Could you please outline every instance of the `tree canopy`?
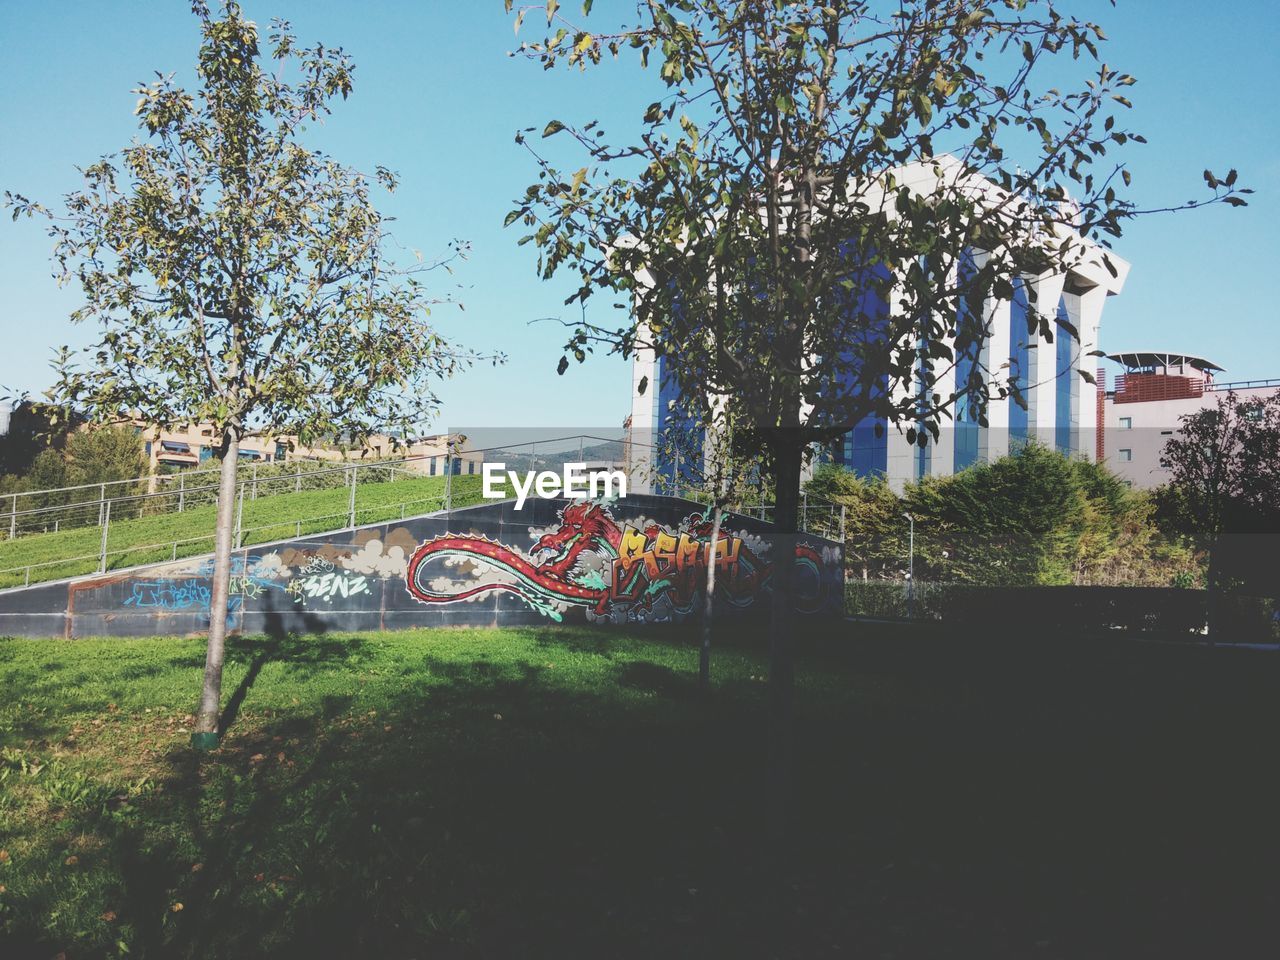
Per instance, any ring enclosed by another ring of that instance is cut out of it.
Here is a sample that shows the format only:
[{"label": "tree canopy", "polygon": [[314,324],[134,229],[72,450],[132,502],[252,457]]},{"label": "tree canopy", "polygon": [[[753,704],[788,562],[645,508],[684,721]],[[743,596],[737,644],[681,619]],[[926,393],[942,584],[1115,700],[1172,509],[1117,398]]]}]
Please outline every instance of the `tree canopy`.
[{"label": "tree canopy", "polygon": [[394,422],[409,433],[434,411],[434,382],[470,358],[441,339],[427,318],[442,298],[427,291],[422,274],[466,255],[467,244],[455,241],[441,261],[404,260],[373,200],[376,189],[394,191],[399,178],[380,166],[371,175],[340,163],[307,143],[306,125],[327,116],[333,98],[349,96],[355,66],[340,48],[298,45],[287,22],[275,21],[263,48],[258,27],[231,1],[217,19],[200,0],[193,4],[204,34],[197,61],[198,89],[186,90],[165,74],[139,89],[135,111],[145,137],[83,168],[84,183],[56,212],[18,194],[5,193],[14,216],[43,215],[49,224],[58,281],[79,286],[84,300],[71,319],[98,326],[99,338],[87,351],[63,354],[59,397],[101,420],[128,413],[156,423],[209,422],[224,439],[264,430],[295,435],[304,443],[333,435],[360,435]]}]

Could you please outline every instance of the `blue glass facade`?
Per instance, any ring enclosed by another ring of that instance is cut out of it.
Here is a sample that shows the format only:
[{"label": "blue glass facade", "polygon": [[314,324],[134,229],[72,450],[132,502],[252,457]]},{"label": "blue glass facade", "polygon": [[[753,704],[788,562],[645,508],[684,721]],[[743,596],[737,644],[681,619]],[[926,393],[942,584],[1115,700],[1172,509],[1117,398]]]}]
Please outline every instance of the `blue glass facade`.
[{"label": "blue glass facade", "polygon": [[[1055,445],[1059,451],[1069,455],[1073,452],[1071,420],[1072,396],[1076,386],[1076,375],[1073,370],[1073,338],[1068,329],[1058,322],[1055,332],[1056,359],[1055,370]],[[1060,299],[1057,310],[1057,319],[1069,322],[1069,315],[1064,301]]]},{"label": "blue glass facade", "polygon": [[675,486],[677,482],[689,484],[696,480],[699,471],[692,451],[701,450],[705,433],[683,407],[679,388],[672,375],[669,358],[659,356],[656,361],[655,374],[656,382],[654,420],[655,427],[654,442],[663,448],[673,445],[680,451],[679,457],[661,456],[656,476],[660,485]]},{"label": "blue glass facade", "polygon": [[[890,278],[890,271],[882,263],[866,267],[857,267],[851,271],[852,289],[838,289],[833,295],[836,306],[850,321],[850,349],[841,355],[842,379],[835,387],[839,396],[855,396],[866,390],[873,399],[885,396],[888,391],[888,377],[881,376],[869,384],[864,384],[858,370],[858,358],[861,351],[884,340],[887,335],[888,305],[880,292]],[[885,417],[867,415],[834,447],[832,460],[862,477],[884,476],[888,469],[888,435]],[[845,252],[853,260],[857,255],[851,246]]]},{"label": "blue glass facade", "polygon": [[[953,413],[954,433],[953,471],[958,472],[976,463],[979,455],[981,432],[979,417],[981,406],[979,398],[971,398],[964,392],[980,361],[983,344],[983,327],[982,318],[964,297],[957,305],[956,328],[955,391],[959,394]],[[977,271],[971,255],[966,253],[960,262],[961,285]]]},{"label": "blue glass facade", "polygon": [[1013,294],[1010,306],[1010,380],[1015,383],[1024,403],[1009,398],[1009,440],[1011,450],[1018,441],[1025,442],[1028,436],[1029,412],[1023,404],[1029,400],[1030,371],[1029,336],[1028,327],[1029,305],[1025,282],[1019,278],[1013,283]]}]

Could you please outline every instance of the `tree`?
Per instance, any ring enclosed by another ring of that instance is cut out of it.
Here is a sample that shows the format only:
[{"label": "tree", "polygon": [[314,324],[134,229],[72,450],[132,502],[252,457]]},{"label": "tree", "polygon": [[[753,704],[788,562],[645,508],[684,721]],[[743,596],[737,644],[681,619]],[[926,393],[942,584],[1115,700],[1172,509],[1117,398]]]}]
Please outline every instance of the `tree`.
[{"label": "tree", "polygon": [[[705,575],[699,661],[699,690],[704,696],[710,692],[710,659],[714,619],[714,603],[717,570],[716,549],[722,538],[722,527],[725,511],[742,500],[759,475],[759,459],[749,440],[735,430],[730,411],[721,403],[708,410],[709,419],[701,424],[689,418],[678,421],[655,438],[659,457],[653,459],[673,465],[670,492],[674,495],[692,496],[707,503],[703,518],[707,531],[708,548]],[[650,469],[659,488],[666,479],[651,461]]]},{"label": "tree", "polygon": [[844,509],[845,522],[841,537],[844,543],[846,568],[856,573],[864,580],[884,577],[889,570],[899,570],[907,551],[902,502],[882,477],[862,477],[847,469],[823,464],[805,486],[806,493],[838,504]]},{"label": "tree", "polygon": [[66,444],[67,482],[72,485],[100,484],[139,479],[149,471],[140,437],[132,427],[120,425],[110,425],[94,428],[82,429],[71,434]]},{"label": "tree", "polygon": [[[220,473],[208,652],[193,745],[205,749],[217,743],[239,441],[260,432],[294,435],[304,444],[329,435],[361,437],[394,421],[407,436],[434,409],[433,381],[470,359],[447,345],[426,320],[433,304],[419,275],[439,263],[401,263],[371,195],[375,185],[394,191],[398,177],[380,166],[371,177],[312,148],[303,126],[330,113],[330,101],[351,91],[353,65],[342,49],[297,45],[287,23],[275,21],[265,50],[259,47],[259,29],[230,1],[215,18],[202,0],[193,0],[202,35],[197,64],[198,89],[187,91],[165,75],[138,90],[137,114],[146,138],[83,169],[84,187],[68,195],[61,216],[21,196],[5,194],[14,215],[47,215],[59,280],[78,283],[85,301],[72,320],[98,324],[99,340],[62,369],[57,393],[101,421],[131,414],[152,423],[209,422],[215,427]],[[444,263],[466,252],[456,243]]]},{"label": "tree", "polygon": [[[1208,554],[1209,634],[1214,635],[1222,565],[1220,550],[1223,534],[1259,532],[1276,527],[1280,514],[1280,393],[1265,397],[1237,395],[1234,391],[1216,397],[1215,404],[1180,417],[1178,431],[1166,442],[1159,462],[1171,475],[1172,495],[1165,500],[1176,504],[1180,524]],[[1269,556],[1263,568],[1274,569]]]},{"label": "tree", "polygon": [[13,397],[8,432],[0,437],[0,473],[22,475],[30,470],[37,455],[50,447],[60,450],[64,447],[69,431],[82,421],[78,416],[54,405],[33,400],[25,396]]},{"label": "tree", "polygon": [[[558,2],[545,2],[547,36],[520,49],[545,67],[587,67],[631,49],[664,90],[645,111],[638,135],[615,146],[594,120],[578,125],[552,118],[541,137],[570,136],[585,160],[575,172],[563,171],[520,133],[540,172],[507,219],[527,226],[544,277],[565,270],[578,284],[568,301],[583,306],[560,367],[600,346],[627,356],[644,347],[670,359],[685,402],[702,408],[724,396],[765,445],[776,490],[775,550],[780,557],[793,550],[802,464],[806,451],[848,432],[868,414],[902,425],[909,440],[925,445],[961,395],[981,412],[989,392],[1019,395],[1018,371],[981,369],[945,395],[934,388],[940,374],[986,336],[984,297],[1010,298],[1021,279],[1080,269],[1117,271],[1104,246],[1139,209],[1116,192],[1131,176],[1121,165],[1100,165],[1109,148],[1142,138],[1116,121],[1133,78],[1102,63],[1073,90],[1055,59],[1096,59],[1102,28],[1061,14],[1053,0],[907,0],[882,6],[856,0],[637,0],[634,22],[594,32],[568,21]],[[786,740],[791,708],[791,564],[775,566],[770,689],[776,737]],[[1234,170],[1221,179],[1205,171],[1215,201],[1244,204]],[[619,323],[586,317],[586,304],[601,293],[627,314]],[[1028,326],[1051,340],[1055,303],[1038,310],[1032,302]]]}]

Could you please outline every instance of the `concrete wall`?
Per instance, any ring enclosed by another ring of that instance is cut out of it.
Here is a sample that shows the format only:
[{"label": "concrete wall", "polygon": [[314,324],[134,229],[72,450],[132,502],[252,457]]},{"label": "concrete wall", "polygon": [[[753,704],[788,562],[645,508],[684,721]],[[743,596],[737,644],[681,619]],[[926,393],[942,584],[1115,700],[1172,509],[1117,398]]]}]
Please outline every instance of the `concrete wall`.
[{"label": "concrete wall", "polygon": [[[675,622],[700,615],[708,536],[698,504],[666,497],[634,496],[610,503],[531,499],[518,512],[511,501],[241,550],[235,553],[229,613],[234,631],[256,633],[392,630],[430,626],[486,626],[565,622]],[[186,635],[208,629],[212,560],[204,557],[0,593],[0,635],[37,637]],[[766,616],[773,560],[769,523],[731,514],[724,525],[718,556],[717,610],[724,616]],[[844,560],[840,544],[803,534],[796,560],[802,613],[817,616],[841,614]]]}]

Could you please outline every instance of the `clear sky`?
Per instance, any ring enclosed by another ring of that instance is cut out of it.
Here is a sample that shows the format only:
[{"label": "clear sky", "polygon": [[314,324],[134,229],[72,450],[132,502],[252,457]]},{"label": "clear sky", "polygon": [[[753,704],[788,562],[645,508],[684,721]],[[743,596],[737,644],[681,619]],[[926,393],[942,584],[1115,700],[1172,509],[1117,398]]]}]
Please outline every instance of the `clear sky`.
[{"label": "clear sky", "polygon": [[[587,72],[547,72],[508,54],[516,42],[501,0],[246,0],[245,13],[264,27],[273,16],[290,19],[300,40],[344,46],[357,63],[354,93],[314,135],[315,143],[340,160],[367,170],[379,162],[401,173],[404,187],[384,204],[401,243],[431,253],[454,236],[472,241],[475,252],[456,276],[467,311],[449,309],[437,314],[442,330],[468,346],[509,354],[505,367],[476,369],[442,386],[440,426],[616,426],[630,409],[628,367],[616,358],[595,357],[558,378],[555,371],[565,332],[540,317],[565,317],[566,284],[539,281],[530,247],[517,247],[518,226],[504,231],[501,220],[536,172],[512,134],[555,117],[582,121],[599,116],[606,128],[622,126],[651,100],[656,78],[627,65]],[[1189,0],[1062,0],[1059,6],[1100,23],[1111,39],[1103,48],[1104,60],[1137,77],[1131,125],[1150,140],[1124,154],[1134,175],[1134,199],[1157,207],[1202,195],[1201,169],[1239,168],[1241,182],[1258,190],[1250,206],[1150,218],[1130,226],[1115,248],[1134,265],[1125,292],[1107,305],[1102,328],[1103,349],[1161,348],[1202,354],[1227,368],[1227,380],[1280,377],[1280,314],[1273,288],[1280,258],[1280,113],[1272,87],[1280,62],[1280,19],[1271,0],[1209,5]],[[77,184],[76,166],[123,147],[135,133],[132,89],[158,70],[189,78],[198,44],[198,29],[185,0],[64,0],[59,4],[3,0],[0,5],[0,187],[52,202]],[[49,385],[48,361],[55,344],[83,342],[87,334],[66,320],[77,294],[57,288],[48,270],[49,241],[35,222],[0,220],[0,387],[38,392]],[[597,0],[596,11],[631,8],[631,0]]]}]

